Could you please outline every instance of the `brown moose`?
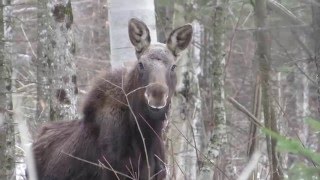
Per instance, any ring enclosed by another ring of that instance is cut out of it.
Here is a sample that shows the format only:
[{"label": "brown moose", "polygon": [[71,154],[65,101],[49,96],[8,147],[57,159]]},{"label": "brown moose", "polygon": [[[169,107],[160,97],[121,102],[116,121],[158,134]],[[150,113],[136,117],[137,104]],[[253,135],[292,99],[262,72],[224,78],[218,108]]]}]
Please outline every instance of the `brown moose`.
[{"label": "brown moose", "polygon": [[90,180],[139,179],[143,180],[152,179],[163,179],[166,175],[164,146],[161,134],[166,117],[176,85],[175,63],[180,52],[188,46],[191,40],[193,31],[191,25],[185,25],[174,30],[170,34],[166,44],[150,44],[149,28],[143,22],[137,19],[130,19],[128,28],[130,40],[135,48],[138,61],[133,67],[120,69],[107,73],[95,82],[84,104],[82,120],[52,123],[44,126],[33,146],[39,180]]}]

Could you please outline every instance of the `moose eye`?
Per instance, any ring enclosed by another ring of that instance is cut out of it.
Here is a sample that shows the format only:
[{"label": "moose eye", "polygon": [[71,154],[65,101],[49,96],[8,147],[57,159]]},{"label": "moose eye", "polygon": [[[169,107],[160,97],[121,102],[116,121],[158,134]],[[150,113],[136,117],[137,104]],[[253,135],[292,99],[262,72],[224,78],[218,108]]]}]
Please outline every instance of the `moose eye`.
[{"label": "moose eye", "polygon": [[141,71],[142,70],[144,69],[144,66],[142,62],[139,62],[138,65]]},{"label": "moose eye", "polygon": [[176,67],[176,65],[174,65],[171,67],[171,71],[174,71]]}]

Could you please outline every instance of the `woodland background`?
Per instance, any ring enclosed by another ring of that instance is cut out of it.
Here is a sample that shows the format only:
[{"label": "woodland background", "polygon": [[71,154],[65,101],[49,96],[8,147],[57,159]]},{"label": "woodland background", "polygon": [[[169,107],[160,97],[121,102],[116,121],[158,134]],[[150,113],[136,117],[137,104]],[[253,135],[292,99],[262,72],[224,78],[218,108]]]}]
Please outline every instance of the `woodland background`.
[{"label": "woodland background", "polygon": [[[320,179],[320,173],[320,46],[320,0],[154,0],[129,0],[0,0],[0,179],[25,179],[24,171],[26,159],[30,159],[30,145],[34,136],[42,123],[50,121],[70,120],[81,117],[81,103],[93,79],[103,70],[108,70],[115,63],[121,63],[112,52],[113,45],[129,37],[114,38],[109,32],[127,31],[127,19],[112,10],[118,2],[122,8],[121,14],[139,17],[139,10],[146,10],[142,20],[148,19],[156,23],[150,29],[156,29],[158,41],[165,42],[165,38],[172,29],[190,22],[194,28],[194,36],[192,46],[181,58],[178,65],[179,83],[173,102],[165,137],[168,159],[167,166],[169,179],[269,179],[273,180],[284,179]],[[122,22],[123,27],[116,26],[113,22]],[[122,57],[134,59],[136,57],[128,55]]]}]

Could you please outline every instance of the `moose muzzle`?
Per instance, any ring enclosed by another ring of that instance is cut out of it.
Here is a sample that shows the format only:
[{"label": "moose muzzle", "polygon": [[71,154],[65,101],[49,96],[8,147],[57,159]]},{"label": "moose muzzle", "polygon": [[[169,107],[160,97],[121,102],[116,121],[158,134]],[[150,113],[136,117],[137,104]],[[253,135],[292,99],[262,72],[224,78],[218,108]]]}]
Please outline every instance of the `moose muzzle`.
[{"label": "moose muzzle", "polygon": [[167,86],[166,85],[158,84],[150,84],[146,89],[145,94],[144,94],[146,99],[149,106],[154,109],[158,109],[158,110],[163,108],[166,106],[167,102],[168,95],[169,91]]}]

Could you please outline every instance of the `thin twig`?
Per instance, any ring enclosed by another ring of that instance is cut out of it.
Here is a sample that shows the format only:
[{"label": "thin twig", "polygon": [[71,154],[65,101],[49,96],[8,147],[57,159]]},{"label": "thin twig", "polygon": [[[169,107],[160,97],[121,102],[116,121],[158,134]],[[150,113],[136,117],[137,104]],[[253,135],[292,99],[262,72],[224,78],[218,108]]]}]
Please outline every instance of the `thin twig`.
[{"label": "thin twig", "polygon": [[[208,162],[225,176],[228,180],[230,179],[224,171],[217,166],[212,162],[211,161],[206,155],[199,150],[198,150],[201,156],[201,157],[205,158]],[[187,142],[188,144],[194,148],[196,148],[193,144],[193,142],[192,144],[179,129],[173,122],[172,124],[182,136]]]},{"label": "thin twig", "polygon": [[124,78],[123,80],[124,75],[122,75],[122,87],[121,89],[125,95],[126,100],[128,104],[128,107],[134,118],[138,128],[138,130],[141,136],[141,140],[142,138],[145,153],[146,161],[148,169],[148,179],[150,179],[150,166],[148,156],[145,140],[144,136],[143,135],[142,131],[138,122],[136,115],[135,115],[133,110],[131,106],[129,101],[128,96],[125,92],[123,85],[124,85]]},{"label": "thin twig", "polygon": [[113,171],[115,175],[118,180],[120,180],[120,179],[115,171],[111,165],[105,157],[103,155],[103,158],[108,165],[112,170],[112,173]]},{"label": "thin twig", "polygon": [[26,39],[26,41],[27,41],[32,53],[35,58],[38,58],[31,44],[25,31],[22,24],[20,26],[23,33]]},{"label": "thin twig", "polygon": [[68,156],[83,162],[96,166],[101,168],[105,168],[106,169],[114,172],[125,177],[133,180],[133,178],[125,174],[118,171],[112,169],[105,166],[102,166],[96,163],[91,162],[81,158],[79,158],[70,154],[66,153],[62,151],[60,152]]}]

